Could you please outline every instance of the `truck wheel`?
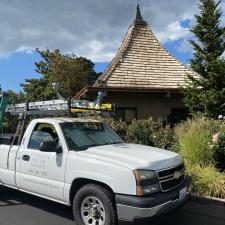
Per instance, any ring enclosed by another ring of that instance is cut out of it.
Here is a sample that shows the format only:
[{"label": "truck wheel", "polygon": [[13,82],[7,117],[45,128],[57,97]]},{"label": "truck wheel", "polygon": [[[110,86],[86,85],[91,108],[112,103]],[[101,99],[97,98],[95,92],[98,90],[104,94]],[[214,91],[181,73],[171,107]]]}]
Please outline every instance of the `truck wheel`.
[{"label": "truck wheel", "polygon": [[104,188],[99,185],[93,184],[87,184],[80,188],[74,198],[73,205],[73,212],[75,220],[77,225],[116,225],[117,223],[117,215],[115,206],[114,201],[112,195],[108,190]]}]

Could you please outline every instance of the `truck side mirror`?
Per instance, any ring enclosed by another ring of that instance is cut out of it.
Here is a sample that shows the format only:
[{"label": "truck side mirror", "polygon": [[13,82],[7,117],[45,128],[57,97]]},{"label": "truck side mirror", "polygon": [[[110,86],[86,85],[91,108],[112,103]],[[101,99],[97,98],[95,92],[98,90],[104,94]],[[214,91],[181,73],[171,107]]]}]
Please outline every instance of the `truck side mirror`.
[{"label": "truck side mirror", "polygon": [[59,154],[63,152],[63,150],[61,146],[57,146],[56,149],[56,153]]},{"label": "truck side mirror", "polygon": [[40,145],[40,151],[47,152],[51,152],[62,153],[62,147],[58,147],[55,141],[43,141]]}]

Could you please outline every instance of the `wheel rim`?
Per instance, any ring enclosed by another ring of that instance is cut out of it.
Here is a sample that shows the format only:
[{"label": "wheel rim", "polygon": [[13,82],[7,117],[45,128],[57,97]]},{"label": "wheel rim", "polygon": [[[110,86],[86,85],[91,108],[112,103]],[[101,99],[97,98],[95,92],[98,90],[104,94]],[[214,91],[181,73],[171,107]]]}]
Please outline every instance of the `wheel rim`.
[{"label": "wheel rim", "polygon": [[88,196],[82,201],[81,208],[81,213],[83,221],[85,225],[104,225],[105,223],[105,209],[102,203],[97,197],[93,196]]}]

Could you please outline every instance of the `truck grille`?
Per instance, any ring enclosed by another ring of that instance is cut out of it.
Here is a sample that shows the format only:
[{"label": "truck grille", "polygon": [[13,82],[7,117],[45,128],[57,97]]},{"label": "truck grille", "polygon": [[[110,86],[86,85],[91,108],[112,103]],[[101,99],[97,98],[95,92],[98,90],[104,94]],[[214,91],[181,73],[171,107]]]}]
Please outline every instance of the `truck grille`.
[{"label": "truck grille", "polygon": [[180,165],[175,167],[163,170],[157,171],[158,176],[159,180],[160,187],[162,192],[166,192],[174,189],[183,184],[183,183],[185,179],[185,165],[183,164]]}]

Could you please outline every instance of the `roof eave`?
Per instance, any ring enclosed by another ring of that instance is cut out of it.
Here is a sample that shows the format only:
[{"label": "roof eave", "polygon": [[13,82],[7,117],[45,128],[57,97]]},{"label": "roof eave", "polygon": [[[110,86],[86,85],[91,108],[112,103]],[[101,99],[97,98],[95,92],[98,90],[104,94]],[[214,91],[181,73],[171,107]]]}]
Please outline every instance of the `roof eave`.
[{"label": "roof eave", "polygon": [[74,97],[74,99],[78,99],[84,96],[85,96],[85,94],[92,92],[97,92],[101,90],[102,91],[120,92],[157,92],[166,92],[177,93],[181,93],[183,92],[183,88],[182,87],[176,88],[155,87],[147,88],[139,87],[141,88],[135,87],[100,87],[88,86],[84,88]]}]

